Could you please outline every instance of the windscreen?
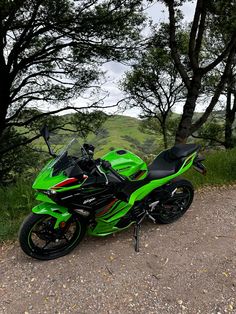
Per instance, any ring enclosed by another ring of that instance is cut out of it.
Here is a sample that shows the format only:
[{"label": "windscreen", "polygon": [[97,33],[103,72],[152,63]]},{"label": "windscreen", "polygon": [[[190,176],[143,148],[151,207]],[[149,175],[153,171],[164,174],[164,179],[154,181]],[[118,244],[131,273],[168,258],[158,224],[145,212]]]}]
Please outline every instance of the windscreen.
[{"label": "windscreen", "polygon": [[54,151],[57,155],[58,156],[47,165],[48,168],[53,168],[53,176],[57,175],[61,172],[66,170],[71,167],[77,166],[77,160],[83,157],[88,157],[86,152],[77,139],[73,138],[69,140],[67,144],[63,146],[62,143],[63,138],[57,135],[54,137],[55,136],[50,137],[50,144],[51,144]]}]

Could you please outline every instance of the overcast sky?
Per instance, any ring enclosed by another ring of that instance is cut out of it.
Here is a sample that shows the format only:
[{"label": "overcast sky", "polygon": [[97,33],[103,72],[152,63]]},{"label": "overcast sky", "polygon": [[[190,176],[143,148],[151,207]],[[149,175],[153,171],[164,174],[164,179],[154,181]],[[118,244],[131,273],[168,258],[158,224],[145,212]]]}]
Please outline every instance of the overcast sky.
[{"label": "overcast sky", "polygon": [[[105,105],[113,105],[115,104],[124,97],[124,95],[118,86],[120,80],[124,77],[124,73],[130,69],[126,66],[117,62],[108,62],[102,67],[106,72],[106,77],[105,75],[106,83],[102,87],[105,91],[109,93],[109,95],[104,101]],[[164,5],[160,3],[156,3],[148,7],[146,11],[148,16],[152,19],[154,23],[162,22],[168,20],[168,14],[166,9]],[[184,4],[182,8],[183,13],[186,21],[187,22],[191,21],[193,17],[195,5],[194,4],[195,0]],[[132,116],[137,117],[140,111],[136,109],[128,110],[123,114]],[[110,113],[118,110],[107,109],[106,112]],[[175,111],[181,112],[181,108],[175,108]],[[76,100],[82,103],[84,103],[83,100]]]}]

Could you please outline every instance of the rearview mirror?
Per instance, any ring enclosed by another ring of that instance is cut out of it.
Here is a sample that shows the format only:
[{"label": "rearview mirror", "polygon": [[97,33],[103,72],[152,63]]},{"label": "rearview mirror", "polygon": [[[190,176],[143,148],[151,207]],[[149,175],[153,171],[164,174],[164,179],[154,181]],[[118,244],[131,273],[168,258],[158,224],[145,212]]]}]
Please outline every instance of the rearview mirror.
[{"label": "rearview mirror", "polygon": [[48,141],[50,136],[48,128],[45,124],[40,130],[40,134],[44,137],[45,141]]},{"label": "rearview mirror", "polygon": [[45,141],[49,151],[49,154],[54,157],[56,157],[56,155],[53,151],[50,145],[49,140],[50,134],[47,126],[45,125],[40,129],[40,133],[43,137]]}]

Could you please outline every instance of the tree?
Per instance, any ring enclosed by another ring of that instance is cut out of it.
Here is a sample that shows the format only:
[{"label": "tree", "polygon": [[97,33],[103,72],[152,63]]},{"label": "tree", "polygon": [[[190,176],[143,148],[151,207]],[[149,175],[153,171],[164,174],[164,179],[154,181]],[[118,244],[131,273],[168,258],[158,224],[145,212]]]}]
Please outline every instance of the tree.
[{"label": "tree", "polygon": [[233,125],[235,120],[236,114],[236,80],[235,63],[235,59],[232,65],[228,79],[227,83],[226,92],[226,101],[225,116],[225,120],[224,139],[225,137],[224,144],[225,148],[228,149],[233,148],[235,144],[235,141],[233,137]]},{"label": "tree", "polygon": [[[133,65],[131,71],[126,74],[126,77],[122,84],[123,89],[128,95],[126,103],[129,108],[136,107],[140,108],[141,112],[140,116],[143,120],[142,126],[142,130],[150,133],[150,129],[152,129],[152,134],[157,131],[157,126],[163,137],[164,148],[167,148],[168,144],[167,129],[168,121],[172,113],[173,107],[179,104],[183,101],[185,94],[184,86],[171,58],[169,51],[165,47],[161,45],[162,39],[157,33],[152,40],[149,48],[146,52],[142,53],[136,65]],[[154,48],[156,42],[160,46]]]},{"label": "tree", "polygon": [[[34,122],[38,121],[50,114],[55,114],[65,110],[72,109],[80,112],[89,106],[80,106],[73,103],[76,98],[97,85],[100,73],[99,66],[102,62],[110,60],[125,60],[130,58],[134,50],[133,43],[139,44],[140,32],[144,19],[142,12],[142,1],[90,0],[73,1],[67,0],[36,0],[32,1],[26,0],[0,0],[0,139],[4,131],[8,132],[10,128],[21,127],[26,128]],[[24,113],[30,108],[36,109],[30,116]],[[90,107],[98,108],[100,102],[96,102]]]},{"label": "tree", "polygon": [[[4,132],[4,136],[2,137],[1,146],[2,150],[6,149],[5,153],[0,155],[0,185],[10,183],[15,180],[16,176],[20,176],[25,177],[28,169],[31,169],[31,173],[35,164],[39,165],[39,154],[31,149],[31,148],[27,146],[22,149],[18,144],[24,141],[24,136],[19,134],[15,129],[12,129],[7,132]],[[7,151],[7,147],[9,146],[9,139],[11,139],[11,144],[17,147],[14,151]]]},{"label": "tree", "polygon": [[[227,149],[234,147],[233,126],[235,120],[236,108],[236,102],[235,98],[236,90],[236,74],[235,69],[236,59],[236,51],[234,51],[229,67],[228,76],[220,97],[219,102],[221,105],[221,111],[217,111],[211,116],[217,115],[217,119],[215,121],[211,121],[197,131],[199,137],[200,135],[214,143],[213,142],[223,145]],[[213,60],[217,57],[221,50],[227,43],[231,35],[231,29],[226,25],[221,23],[213,24],[210,21],[208,28],[208,37],[216,40],[205,41],[205,54],[209,60]],[[213,97],[217,83],[223,74],[225,67],[225,61],[221,62],[214,70],[210,72],[203,78],[202,89],[206,97]],[[196,134],[192,134],[192,136],[196,136]]]},{"label": "tree", "polygon": [[[206,121],[217,103],[227,81],[230,71],[230,67],[236,51],[236,27],[235,23],[236,11],[236,6],[235,1],[224,1],[220,0],[216,1],[212,1],[197,0],[194,17],[191,26],[188,42],[188,62],[184,62],[178,47],[177,31],[181,28],[181,21],[179,12],[179,8],[184,1],[164,0],[169,12],[169,45],[175,65],[187,89],[187,94],[182,117],[176,135],[176,143],[185,142],[190,135],[201,127]],[[201,93],[203,78],[220,64],[224,62],[224,67],[223,72],[219,79],[215,88],[214,94],[207,106],[205,111],[200,118],[193,122],[193,116],[197,102]],[[212,26],[217,25],[227,30],[228,37],[225,45],[218,50],[218,54],[214,60],[209,60],[208,55],[204,49],[206,41],[210,40],[213,45],[217,43],[217,38],[208,37],[210,27],[214,27]]]},{"label": "tree", "polygon": [[198,130],[197,135],[192,133],[192,137],[198,139],[202,140],[201,143],[202,146],[209,147],[219,146],[225,145],[224,138],[223,140],[223,135],[224,125],[217,120],[218,119],[213,118],[212,120],[208,121]]},{"label": "tree", "polygon": [[[24,109],[19,117],[23,120],[23,119],[27,119],[28,121],[27,129],[24,128],[23,131],[19,130],[14,127],[8,128],[4,131],[1,140],[2,144],[0,148],[0,162],[2,162],[2,157],[12,151],[19,148],[30,144],[34,141],[38,139],[41,135],[38,131],[41,129],[42,125],[46,124],[51,132],[57,132],[60,130],[66,131],[67,137],[69,132],[72,133],[76,133],[76,136],[86,139],[89,133],[95,133],[105,121],[107,117],[107,115],[101,111],[96,110],[92,112],[80,112],[73,114],[63,116],[53,115],[46,114],[44,115],[39,111],[35,109]],[[36,119],[33,118],[36,116],[40,117]]]},{"label": "tree", "polygon": [[[192,136],[196,138],[200,138],[204,139],[208,141],[209,145],[216,144],[224,146],[227,149],[232,149],[235,145],[235,139],[233,135],[234,127],[234,123],[236,115],[236,77],[234,60],[231,66],[226,84],[222,92],[221,96],[221,111],[215,111],[213,115],[213,119],[207,119],[211,120],[204,125],[196,132],[198,134],[193,133]],[[210,81],[214,82],[219,75],[219,70],[210,77]],[[213,85],[208,85],[208,93],[211,93],[214,87],[214,83]],[[217,116],[217,119],[214,119],[214,116]]]},{"label": "tree", "polygon": [[[179,123],[179,116],[176,116],[176,114],[170,112],[168,115],[168,118],[165,125],[165,130],[166,142],[163,141],[163,144],[164,148],[167,148],[174,144],[173,140]],[[153,137],[154,136],[159,138],[159,134],[163,135],[161,127],[159,121],[154,117],[150,116],[141,120],[140,129],[143,132],[152,136]]]}]

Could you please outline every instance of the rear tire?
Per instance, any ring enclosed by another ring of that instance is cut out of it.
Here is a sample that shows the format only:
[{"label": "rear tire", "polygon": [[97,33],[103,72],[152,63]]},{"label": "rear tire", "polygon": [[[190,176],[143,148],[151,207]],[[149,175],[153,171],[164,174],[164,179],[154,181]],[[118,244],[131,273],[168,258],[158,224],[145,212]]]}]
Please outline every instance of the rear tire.
[{"label": "rear tire", "polygon": [[73,250],[83,238],[86,231],[86,223],[83,219],[77,220],[72,217],[64,224],[63,228],[54,229],[56,219],[48,215],[43,215],[31,213],[26,218],[23,222],[20,229],[19,234],[19,239],[20,245],[22,249],[25,253],[31,257],[42,260],[49,260],[58,258],[67,254]]},{"label": "rear tire", "polygon": [[191,205],[194,197],[194,189],[192,183],[184,179],[180,179],[173,182],[171,188],[175,192],[172,197],[159,203],[155,209],[151,214],[156,220],[156,222],[163,224],[168,224],[173,222],[177,220],[184,215]]}]

